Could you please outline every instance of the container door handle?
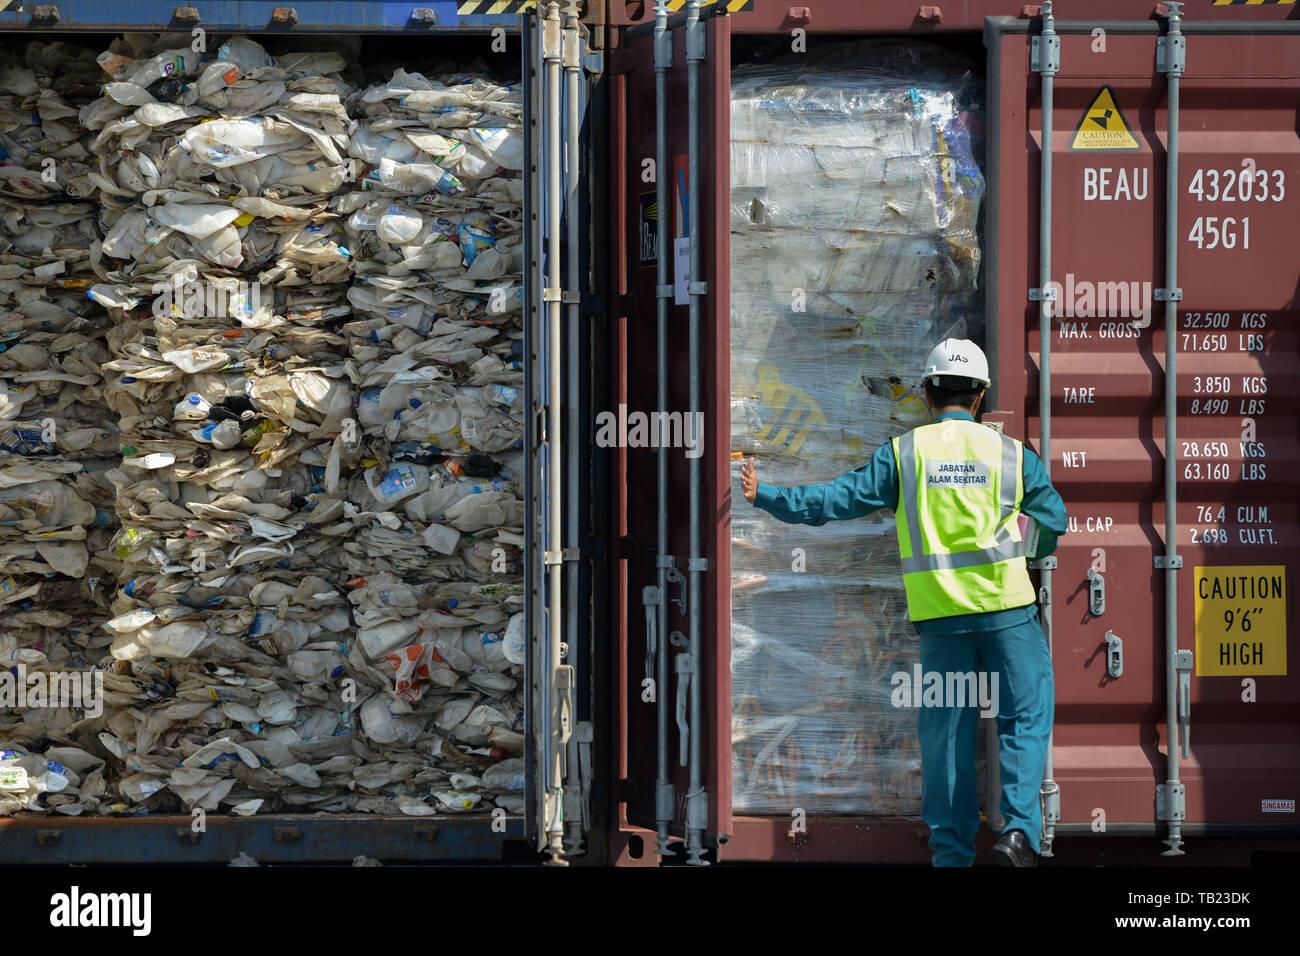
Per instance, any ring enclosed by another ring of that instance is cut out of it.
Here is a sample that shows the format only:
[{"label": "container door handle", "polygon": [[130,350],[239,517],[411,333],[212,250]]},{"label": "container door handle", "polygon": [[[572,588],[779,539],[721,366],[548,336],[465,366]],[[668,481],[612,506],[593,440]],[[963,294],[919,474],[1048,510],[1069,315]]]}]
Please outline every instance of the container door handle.
[{"label": "container door handle", "polygon": [[1193,664],[1193,654],[1191,650],[1181,649],[1176,652],[1175,664],[1178,674],[1178,718],[1180,738],[1180,750],[1183,758],[1190,758],[1190,680]]},{"label": "container door handle", "polygon": [[568,743],[573,730],[574,698],[574,689],[576,682],[576,674],[573,665],[560,665],[555,668],[555,686],[558,697],[558,738],[556,742],[561,766],[561,779],[569,774],[568,757]]},{"label": "container door handle", "polygon": [[1116,679],[1123,675],[1123,640],[1109,629],[1105,635],[1105,641],[1107,645],[1107,673],[1110,678]]},{"label": "container door handle", "polygon": [[[655,586],[645,586],[643,590],[643,604],[645,608],[646,626],[645,677],[649,681],[653,681],[654,677],[657,646],[656,620],[660,596],[659,588]],[[654,688],[656,700],[658,693],[658,688]]]},{"label": "container door handle", "polygon": [[[689,756],[690,727],[688,716],[688,708],[690,684],[694,668],[693,659],[687,651],[675,655],[675,669],[677,676],[675,707],[675,719],[679,732],[679,766],[688,766]],[[688,647],[688,640],[681,632],[673,631],[670,640],[675,647]]]},{"label": "container door handle", "polygon": [[1103,576],[1093,568],[1088,569],[1090,612],[1092,616],[1097,617],[1105,612],[1105,581]]}]

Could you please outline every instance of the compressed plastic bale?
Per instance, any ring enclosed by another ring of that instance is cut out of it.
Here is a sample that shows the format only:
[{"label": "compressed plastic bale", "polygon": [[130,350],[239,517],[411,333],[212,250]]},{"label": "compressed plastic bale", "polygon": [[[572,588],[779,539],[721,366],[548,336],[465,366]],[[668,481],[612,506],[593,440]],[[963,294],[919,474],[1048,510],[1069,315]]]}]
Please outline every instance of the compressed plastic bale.
[{"label": "compressed plastic bale", "polygon": [[1,53],[0,132],[0,303],[8,317],[0,351],[0,607],[5,618],[0,643],[11,666],[20,665],[43,689],[40,703],[0,710],[0,779],[21,768],[10,760],[32,763],[28,788],[0,793],[2,812],[77,814],[97,808],[104,789],[101,758],[78,748],[103,716],[103,700],[95,697],[96,668],[110,640],[100,627],[107,618],[116,567],[101,554],[115,529],[111,485],[106,476],[119,445],[115,417],[102,399],[102,364],[108,357],[109,318],[84,292],[96,281],[94,246],[97,234],[95,205],[78,201],[89,192],[83,179],[90,136],[76,123],[78,109],[96,96],[94,55],[63,42],[34,42],[17,55]]},{"label": "compressed plastic bale", "polygon": [[[762,480],[781,486],[829,481],[864,463],[881,443],[929,419],[917,390],[924,355],[946,333],[980,338],[977,223],[983,188],[971,119],[979,95],[963,63],[943,51],[908,41],[876,41],[831,49],[815,64],[791,61],[738,67],[732,82],[732,449],[756,458]],[[892,676],[912,672],[919,644],[907,614],[892,512],[816,527],[783,524],[757,509],[742,507],[732,517],[733,794],[738,811],[779,813],[917,815],[920,808],[920,767],[914,710],[894,707]],[[816,574],[792,572],[789,556],[798,547],[816,563]],[[743,500],[737,474],[732,496]]]},{"label": "compressed plastic bale", "polygon": [[[112,660],[106,675],[111,714],[89,723],[71,714],[18,727],[25,739],[39,740],[45,728],[74,727],[107,763],[82,795],[46,794],[45,810],[117,813],[188,807],[245,813],[265,806],[333,812],[434,812],[498,804],[519,811],[518,793],[484,783],[493,746],[522,751],[521,657],[493,656],[507,620],[522,621],[521,520],[518,510],[522,419],[513,401],[484,398],[480,385],[519,389],[522,160],[519,89],[458,77],[416,85],[451,90],[433,125],[466,130],[439,147],[443,167],[379,171],[405,188],[420,229],[406,244],[365,246],[384,261],[366,279],[391,280],[358,337],[338,328],[351,317],[355,238],[340,222],[362,205],[344,201],[361,160],[350,157],[343,56],[308,52],[273,56],[249,39],[222,43],[215,63],[192,57],[172,39],[132,34],[101,56],[106,95],[80,107],[93,159],[74,184],[100,203],[90,230],[45,214],[15,232],[17,256],[91,248],[37,265],[32,283],[90,296],[73,310],[20,293],[34,321],[104,309],[107,352],[83,365],[41,370],[45,354],[78,355],[81,339],[24,343],[9,351],[30,396],[6,398],[16,412],[69,383],[101,395],[116,427],[68,429],[65,447],[117,453],[94,471],[94,496],[125,522],[99,530],[94,553],[122,584],[97,590],[104,622],[77,652]],[[342,594],[380,594],[358,576],[383,567],[418,581],[408,619],[431,635],[398,647],[414,667],[400,679],[388,658],[367,659]],[[452,498],[418,514],[382,509],[361,476],[406,464],[431,470],[430,488],[454,488],[456,500],[488,490],[494,527],[463,533],[445,522]],[[396,431],[381,438],[356,422],[356,383],[388,384],[405,377],[415,383]],[[397,699],[400,680],[411,678],[412,711],[394,707],[402,734],[340,695],[339,681],[354,678],[365,696]],[[472,718],[442,729],[433,718],[447,698],[470,701]],[[25,448],[37,443],[32,429],[19,420],[6,434]],[[453,622],[429,619],[452,599],[461,605]],[[385,349],[412,357],[399,368],[384,368]],[[66,625],[58,616],[28,614],[34,627]],[[237,746],[257,756],[254,764],[225,757]],[[82,381],[96,368],[106,375],[106,389]],[[434,290],[415,275],[430,268],[440,279]],[[216,136],[259,155],[222,151]],[[74,543],[40,543],[48,557]],[[359,771],[375,789],[354,788]],[[203,292],[196,308],[185,287]],[[387,325],[400,308],[406,324]],[[195,189],[207,177],[220,187]]]},{"label": "compressed plastic bale", "polygon": [[[484,358],[493,357],[505,387],[523,384],[512,341],[517,334],[520,213],[517,191],[492,185],[522,168],[493,162],[471,143],[478,140],[510,161],[509,145],[521,141],[517,92],[478,77],[452,86],[401,70],[357,97],[362,118],[348,151],[364,165],[359,198],[341,205],[357,275],[348,295],[356,317],[344,327],[361,391],[357,418],[376,461],[348,491],[371,525],[360,529],[349,552],[355,575],[349,595],[366,638],[349,658],[352,671],[380,692],[363,707],[363,734],[370,719],[379,735],[395,736],[390,722],[420,720],[423,739],[432,739],[441,776],[428,780],[451,804],[424,791],[422,799],[400,798],[400,812],[423,813],[478,807],[483,778],[469,769],[494,745],[484,723],[463,724],[464,717],[491,700],[508,700],[496,720],[513,726],[522,710],[517,675],[494,683],[486,657],[466,653],[521,605],[521,589],[474,583],[508,581],[518,572],[513,555],[495,570],[470,554],[477,543],[453,526],[457,501],[484,493],[488,514],[461,523],[483,532],[496,521],[522,532],[514,454],[522,438],[522,421],[512,422],[509,403],[487,406],[466,390]],[[491,133],[481,136],[462,131],[494,114]],[[407,581],[442,581],[413,588]],[[391,748],[405,742],[400,738],[379,745]],[[483,510],[459,506],[468,516]],[[453,704],[458,718],[444,717]]]},{"label": "compressed plastic bale", "polygon": [[[184,722],[186,740],[199,745],[227,720],[254,735],[310,712],[298,701],[328,703],[340,666],[295,673],[284,657],[343,632],[335,617],[347,608],[335,587],[344,574],[336,541],[350,529],[327,488],[350,463],[339,456],[339,434],[351,403],[341,340],[315,325],[346,314],[347,253],[328,240],[331,193],[347,178],[339,147],[346,144],[342,82],[281,69],[258,43],[237,39],[222,45],[195,85],[182,59],[180,105],[132,97],[137,125],[114,124],[114,113],[103,106],[82,112],[106,148],[112,139],[149,158],[131,181],[104,167],[105,264],[111,269],[96,291],[120,323],[107,391],[123,429],[122,466],[112,473],[120,511],[131,518],[111,548],[130,573],[114,604],[122,617],[147,608],[157,620],[115,637],[135,675],[150,673],[157,659],[173,660],[169,673],[188,672],[194,655],[220,668],[243,664],[261,676],[193,687],[172,682],[138,706]],[[170,776],[171,786],[131,797],[212,808],[271,800],[278,805],[307,775],[248,771],[244,778],[222,763],[200,777]],[[114,79],[139,85],[155,97],[173,95],[167,81],[126,64]],[[142,49],[134,40],[133,63],[167,63],[170,51]],[[199,163],[225,185],[220,191],[196,190]],[[159,263],[163,266],[144,281],[131,274],[138,262]],[[267,115],[225,118],[218,111],[243,106]],[[331,731],[340,725],[346,705],[339,701],[326,720]],[[345,66],[337,57],[314,61],[335,73]],[[285,767],[303,763],[302,749],[286,757]],[[233,148],[221,156],[218,139]],[[190,692],[200,695],[178,710]],[[299,748],[320,746],[298,738]]]}]

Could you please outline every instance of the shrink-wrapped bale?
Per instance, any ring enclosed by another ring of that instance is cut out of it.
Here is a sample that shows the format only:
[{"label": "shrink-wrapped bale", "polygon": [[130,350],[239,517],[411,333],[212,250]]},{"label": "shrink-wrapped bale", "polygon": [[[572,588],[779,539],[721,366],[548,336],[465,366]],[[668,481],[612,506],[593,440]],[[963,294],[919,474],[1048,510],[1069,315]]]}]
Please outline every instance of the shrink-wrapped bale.
[{"label": "shrink-wrapped bale", "polygon": [[[935,342],[947,335],[980,338],[978,214],[984,189],[973,130],[979,90],[959,59],[922,44],[877,41],[851,45],[817,58],[740,67],[733,73],[731,137],[731,449],[755,458],[759,479],[779,486],[829,481],[864,463],[888,439],[929,419],[918,391],[923,359]],[[913,672],[919,641],[908,618],[892,512],[816,527],[785,524],[743,503],[737,467],[733,490],[732,597],[733,765],[737,811],[789,814],[796,806],[811,814],[919,814],[920,762],[915,711],[893,705],[893,674]]]}]

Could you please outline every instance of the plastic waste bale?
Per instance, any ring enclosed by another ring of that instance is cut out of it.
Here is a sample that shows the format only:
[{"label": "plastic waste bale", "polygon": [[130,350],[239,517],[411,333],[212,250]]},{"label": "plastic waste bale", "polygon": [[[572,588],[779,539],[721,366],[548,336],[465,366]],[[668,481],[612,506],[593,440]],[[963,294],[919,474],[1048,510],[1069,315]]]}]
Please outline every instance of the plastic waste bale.
[{"label": "plastic waste bale", "polygon": [[96,96],[98,67],[92,51],[60,42],[33,42],[0,52],[0,306],[6,318],[0,334],[0,656],[8,663],[0,681],[0,815],[16,812],[76,814],[95,810],[105,789],[103,756],[85,748],[104,709],[96,669],[108,642],[101,625],[107,620],[117,568],[105,549],[116,527],[112,485],[107,476],[119,450],[117,419],[103,399],[102,366],[111,356],[107,341],[111,324],[104,310],[85,295],[96,280],[97,211],[84,176],[90,134],[77,122],[78,111]]},{"label": "plastic waste bale", "polygon": [[[978,219],[983,190],[976,119],[980,92],[969,63],[929,44],[892,40],[844,44],[809,64],[805,58],[739,67],[733,74],[731,136],[732,450],[755,458],[759,477],[778,486],[827,481],[860,466],[889,438],[929,420],[918,387],[924,356],[945,335],[981,338]],[[782,523],[744,504],[732,516],[733,764],[736,809],[787,814],[796,806],[814,814],[920,814],[920,758],[914,711],[893,706],[894,674],[912,674],[919,643],[908,619],[892,512],[816,528]],[[809,567],[792,569],[793,550],[803,549]],[[743,501],[736,467],[732,496]]]},{"label": "plastic waste bale", "polygon": [[102,160],[91,174],[99,189],[104,271],[91,293],[115,319],[105,392],[122,429],[120,460],[109,472],[122,525],[108,548],[123,570],[106,627],[114,676],[134,692],[129,706],[111,714],[97,741],[112,756],[114,812],[183,807],[242,814],[299,807],[333,811],[352,809],[356,754],[350,705],[341,681],[353,625],[341,584],[348,577],[343,546],[354,530],[345,491],[360,448],[342,324],[352,312],[345,299],[352,269],[335,205],[349,184],[346,60],[338,51],[271,53],[258,43],[237,36],[200,55],[172,39],[129,34],[100,56],[105,94],[81,112]]},{"label": "plastic waste bale", "polygon": [[358,190],[344,198],[345,227],[356,276],[348,295],[355,317],[344,327],[358,399],[363,469],[353,476],[348,498],[357,505],[357,533],[347,549],[357,636],[348,671],[369,695],[360,708],[361,735],[396,775],[414,761],[434,759],[394,797],[377,769],[359,787],[362,808],[416,815],[489,809],[522,810],[523,703],[522,634],[523,455],[522,296],[522,100],[520,90],[477,73],[417,73],[399,69],[355,95],[348,105],[359,118],[348,153],[362,165]]},{"label": "plastic waste bale", "polygon": [[87,132],[78,121],[78,111],[98,95],[99,68],[93,50],[58,41],[32,41],[20,53],[12,49],[0,50],[0,195],[39,202],[87,196],[92,188],[85,176],[91,156]]},{"label": "plastic waste bale", "polygon": [[[0,727],[0,813],[361,812],[418,814],[523,809],[522,380],[521,358],[521,102],[517,88],[443,69],[434,81],[404,72],[353,97],[341,51],[269,50],[242,37],[194,53],[188,38],[127,34],[98,56],[98,98],[76,103],[84,156],[57,204],[0,210],[12,247],[0,250],[0,287],[16,315],[0,358],[7,383],[0,447],[9,456],[45,455],[40,464],[0,460],[7,565],[14,581],[0,651],[38,671],[93,664],[101,708],[26,708]],[[405,191],[424,171],[368,163],[354,151],[362,125],[379,136],[391,120],[442,165],[433,185]],[[385,215],[393,199],[419,215],[420,233],[408,236],[410,217]],[[356,228],[355,215],[382,198],[374,229]],[[34,430],[50,417],[56,426],[53,447]],[[62,454],[97,454],[92,467]],[[352,249],[363,248],[367,267],[357,270]]]},{"label": "plastic waste bale", "polygon": [[256,42],[239,36],[225,41],[211,54],[193,51],[188,36],[131,34],[114,42],[98,59],[107,77],[102,96],[80,112],[81,122],[98,133],[93,142],[99,160],[89,171],[103,202],[104,253],[115,258],[151,263],[168,256],[244,271],[266,266],[301,272],[315,257],[341,281],[346,281],[346,256],[330,245],[326,211],[331,197],[351,176],[346,154],[349,122],[343,102],[351,89],[341,75],[347,64],[339,52],[291,53],[276,59]]}]

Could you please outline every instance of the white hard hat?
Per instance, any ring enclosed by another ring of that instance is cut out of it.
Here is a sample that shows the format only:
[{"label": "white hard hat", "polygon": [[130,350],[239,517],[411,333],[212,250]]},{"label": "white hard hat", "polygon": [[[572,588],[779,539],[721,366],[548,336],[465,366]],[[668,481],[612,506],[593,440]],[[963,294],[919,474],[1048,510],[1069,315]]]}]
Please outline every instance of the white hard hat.
[{"label": "white hard hat", "polygon": [[974,342],[964,339],[949,338],[942,341],[929,352],[921,382],[951,377],[970,380],[986,387],[991,384],[987,359],[984,353]]}]

